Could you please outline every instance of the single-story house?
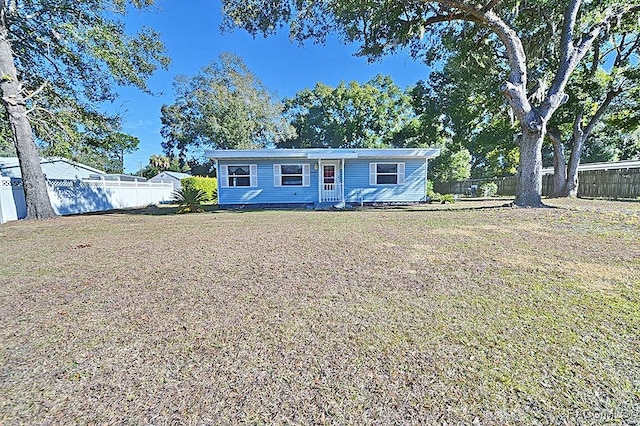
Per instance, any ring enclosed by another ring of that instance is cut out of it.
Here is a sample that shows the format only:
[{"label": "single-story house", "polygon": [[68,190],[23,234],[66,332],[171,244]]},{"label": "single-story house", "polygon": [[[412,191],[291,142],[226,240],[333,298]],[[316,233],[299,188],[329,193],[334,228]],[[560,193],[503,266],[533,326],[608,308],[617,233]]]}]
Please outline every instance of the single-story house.
[{"label": "single-story house", "polygon": [[[58,157],[50,157],[46,158],[41,158],[40,161],[43,173],[47,179],[62,180],[88,179],[92,176],[99,175],[105,175],[104,171],[76,162],[66,158]],[[18,159],[17,157],[0,157],[0,176],[15,178],[22,178]]]},{"label": "single-story house", "polygon": [[152,182],[172,183],[175,190],[179,190],[182,188],[181,183],[181,179],[191,177],[191,174],[169,171],[164,171],[148,180]]},{"label": "single-story house", "polygon": [[220,207],[269,206],[342,206],[348,204],[397,203],[412,203],[426,200],[428,160],[439,156],[439,149],[430,148],[426,149],[272,149],[250,150],[209,150],[204,154],[215,161],[218,178],[218,199]]}]

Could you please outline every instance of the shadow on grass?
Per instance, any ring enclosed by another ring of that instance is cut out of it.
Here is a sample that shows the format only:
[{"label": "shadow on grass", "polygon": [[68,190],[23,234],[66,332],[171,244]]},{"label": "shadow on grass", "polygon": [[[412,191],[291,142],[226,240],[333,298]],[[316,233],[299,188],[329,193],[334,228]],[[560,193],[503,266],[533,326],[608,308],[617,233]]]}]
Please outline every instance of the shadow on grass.
[{"label": "shadow on grass", "polygon": [[[316,210],[304,208],[253,208],[249,207],[233,209],[220,209],[217,204],[203,204],[204,213],[243,213],[267,211],[300,212],[355,212],[378,211],[397,211],[414,213],[419,212],[454,211],[494,210],[519,207],[513,205],[513,198],[487,198],[481,199],[463,199],[451,204],[431,204],[427,203],[413,204],[387,204],[360,206],[356,205],[348,208],[336,208]],[[177,214],[179,206],[174,204],[161,204],[138,208],[124,209],[85,213],[81,215],[124,214],[129,215],[164,216]],[[564,208],[545,204],[543,208]]]},{"label": "shadow on grass", "polygon": [[[500,209],[513,207],[512,199],[475,199],[471,200],[462,200],[452,204],[431,204],[427,203],[413,204],[386,204],[363,206],[354,206],[346,208],[339,208],[321,209],[317,210],[305,208],[280,208],[249,207],[230,209],[225,208],[221,209],[215,204],[203,205],[202,206],[206,213],[220,212],[231,213],[244,213],[270,211],[275,212],[279,211],[288,212],[353,212],[390,210],[408,212],[449,211],[460,211],[477,210]],[[121,210],[103,213],[111,213],[160,216],[176,214],[178,207],[177,205],[152,205],[144,208]],[[504,203],[494,204],[500,201]]]}]

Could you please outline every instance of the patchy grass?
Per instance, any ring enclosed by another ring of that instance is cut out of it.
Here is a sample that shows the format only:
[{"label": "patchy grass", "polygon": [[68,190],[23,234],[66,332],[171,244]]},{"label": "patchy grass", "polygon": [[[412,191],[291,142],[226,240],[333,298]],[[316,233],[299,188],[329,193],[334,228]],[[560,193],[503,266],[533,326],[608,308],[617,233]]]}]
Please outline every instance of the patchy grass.
[{"label": "patchy grass", "polygon": [[34,222],[12,222],[0,227],[3,249],[0,268],[0,424],[231,424],[235,423],[306,424],[636,424],[640,414],[640,204],[591,201],[549,201],[560,208],[538,210],[499,208],[477,210],[373,209],[343,212],[270,211],[258,212],[211,212],[198,215],[107,214]]}]

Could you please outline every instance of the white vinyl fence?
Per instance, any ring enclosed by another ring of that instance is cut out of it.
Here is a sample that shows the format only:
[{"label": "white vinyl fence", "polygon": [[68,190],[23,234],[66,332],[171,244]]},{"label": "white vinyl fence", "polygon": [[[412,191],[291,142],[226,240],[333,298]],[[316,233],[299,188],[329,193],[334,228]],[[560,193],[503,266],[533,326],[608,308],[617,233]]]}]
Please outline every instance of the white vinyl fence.
[{"label": "white vinyl fence", "polygon": [[[54,210],[61,215],[66,215],[126,208],[140,207],[172,200],[173,185],[169,183],[113,181],[99,180],[94,181],[78,180],[47,180],[50,199]],[[26,207],[21,179],[0,177],[0,223],[20,219],[26,217]]]}]

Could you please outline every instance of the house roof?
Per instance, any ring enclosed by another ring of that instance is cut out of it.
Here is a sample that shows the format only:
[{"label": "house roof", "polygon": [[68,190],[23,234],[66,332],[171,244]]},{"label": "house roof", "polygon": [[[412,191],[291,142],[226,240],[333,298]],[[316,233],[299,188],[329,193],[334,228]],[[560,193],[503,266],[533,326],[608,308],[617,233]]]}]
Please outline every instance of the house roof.
[{"label": "house roof", "polygon": [[178,172],[170,171],[165,171],[160,174],[161,175],[165,174],[163,175],[169,176],[176,179],[181,180],[181,179],[191,177],[191,175],[187,173]]},{"label": "house roof", "polygon": [[[83,169],[90,173],[105,175],[104,171],[92,167],[63,157],[48,157],[44,158],[40,158],[40,165],[47,168],[47,173],[49,178],[58,178],[58,175],[76,174],[78,169]],[[0,157],[0,175],[19,178],[21,176],[18,157]]]},{"label": "house roof", "polygon": [[[578,165],[578,171],[597,170],[608,170],[621,169],[636,168],[640,168],[640,160],[623,160],[625,161],[609,162],[586,163]],[[549,174],[554,174],[554,168],[552,167],[550,168],[542,168],[542,175]]]},{"label": "house roof", "polygon": [[311,148],[309,149],[257,149],[253,150],[249,149],[245,150],[208,150],[204,153],[206,157],[216,159],[357,159],[395,159],[418,158],[428,159],[437,157],[441,151],[436,148],[400,148],[378,149],[337,149]]}]

